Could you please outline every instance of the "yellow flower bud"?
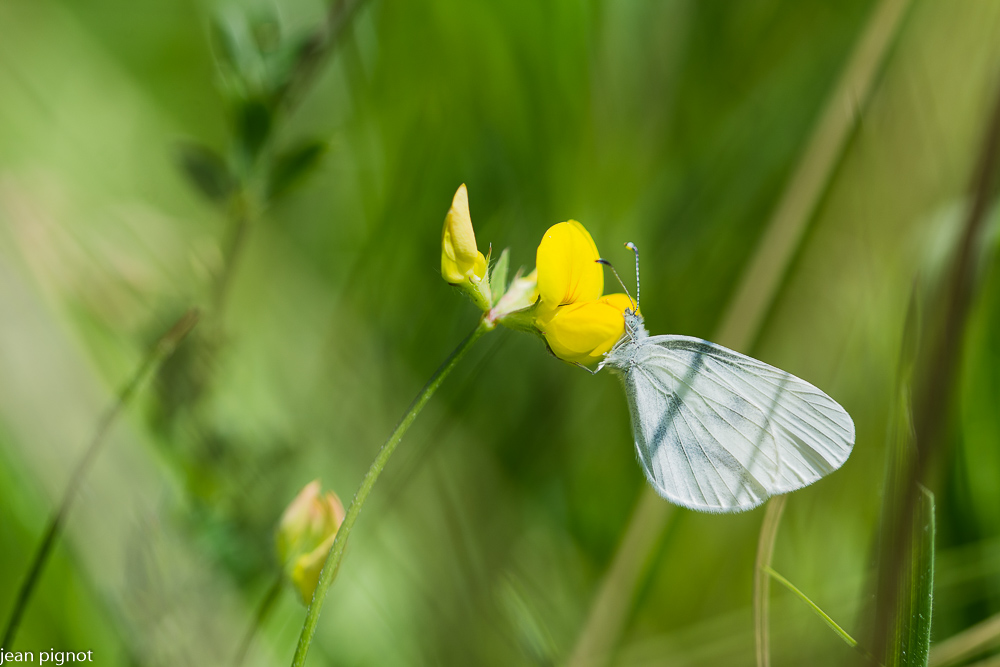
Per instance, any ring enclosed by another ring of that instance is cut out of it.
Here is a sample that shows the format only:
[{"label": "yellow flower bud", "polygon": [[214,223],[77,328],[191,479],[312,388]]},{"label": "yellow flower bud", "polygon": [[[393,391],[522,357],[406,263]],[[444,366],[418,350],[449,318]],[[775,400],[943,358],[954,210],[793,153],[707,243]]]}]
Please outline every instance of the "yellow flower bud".
[{"label": "yellow flower bud", "polygon": [[327,555],[345,515],[343,505],[335,493],[329,492],[322,494],[319,480],[315,480],[304,487],[284,512],[280,521],[276,538],[277,551],[284,568],[298,591],[304,603],[308,604],[312,597]]},{"label": "yellow flower bud", "polygon": [[443,278],[451,284],[460,286],[468,293],[482,310],[489,310],[491,303],[491,297],[488,283],[485,279],[487,271],[486,258],[478,250],[469,209],[467,188],[463,183],[455,193],[451,207],[446,216],[442,233],[441,273]]},{"label": "yellow flower bud", "polygon": [[446,217],[442,234],[442,275],[446,281],[452,284],[459,284],[474,274],[479,280],[486,276],[486,266],[485,257],[478,250],[469,209],[467,187],[463,184],[458,188]]}]

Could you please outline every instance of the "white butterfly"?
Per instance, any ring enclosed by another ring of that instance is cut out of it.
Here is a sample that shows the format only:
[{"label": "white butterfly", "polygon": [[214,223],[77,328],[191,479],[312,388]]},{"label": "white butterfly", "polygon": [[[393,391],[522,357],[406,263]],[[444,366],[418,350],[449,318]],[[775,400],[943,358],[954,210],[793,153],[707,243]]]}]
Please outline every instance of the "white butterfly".
[{"label": "white butterfly", "polygon": [[752,509],[771,497],[800,489],[841,467],[854,447],[855,431],[852,419],[836,401],[814,386],[790,374],[749,357],[702,339],[677,335],[648,336],[641,316],[627,308],[625,312],[625,334],[597,368],[608,367],[621,377],[629,405],[636,451],[650,485],[664,498],[679,505],[706,512],[736,512]]}]

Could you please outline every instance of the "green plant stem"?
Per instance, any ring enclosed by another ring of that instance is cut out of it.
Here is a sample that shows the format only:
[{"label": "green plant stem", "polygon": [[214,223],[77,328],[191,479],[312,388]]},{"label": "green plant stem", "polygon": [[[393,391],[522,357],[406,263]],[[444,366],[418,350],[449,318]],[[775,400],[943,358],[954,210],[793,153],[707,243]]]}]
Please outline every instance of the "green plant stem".
[{"label": "green plant stem", "polygon": [[305,619],[292,663],[293,667],[303,667],[317,626],[319,617],[327,592],[337,575],[351,531],[374,485],[400,441],[428,401],[475,341],[495,327],[494,323],[484,317],[474,331],[468,335],[437,370],[413,401],[402,419],[379,451],[354,497],[329,552]]},{"label": "green plant stem", "polygon": [[214,318],[221,320],[235,271],[236,265],[246,243],[251,222],[251,215],[245,203],[234,203],[235,212],[230,214],[229,235],[225,245],[221,270],[216,279],[214,286],[212,314]]},{"label": "green plant stem", "polygon": [[20,588],[12,611],[4,631],[0,646],[10,648],[13,644],[20,621],[43,571],[55,543],[61,532],[72,505],[89,470],[96,458],[116,419],[130,401],[147,376],[174,352],[199,319],[198,309],[191,308],[155,343],[136,371],[119,393],[117,400],[103,415],[86,450],[71,475],[58,508],[49,520],[45,532]]},{"label": "green plant stem", "polygon": [[258,629],[265,621],[280,593],[284,582],[284,574],[279,571],[260,604],[234,658],[233,667],[240,667],[244,661]]},{"label": "green plant stem", "polygon": [[770,570],[777,533],[787,496],[781,495],[773,498],[768,501],[759,536],[755,567],[753,596],[755,632],[756,655],[758,667],[770,667],[769,621],[769,587],[770,580],[767,574]]},{"label": "green plant stem", "polygon": [[365,4],[366,0],[332,0],[328,6],[326,16],[322,25],[312,36],[303,49],[292,78],[283,94],[283,100],[286,110],[292,110],[297,106],[321,69],[324,62],[337,46],[358,10]]}]

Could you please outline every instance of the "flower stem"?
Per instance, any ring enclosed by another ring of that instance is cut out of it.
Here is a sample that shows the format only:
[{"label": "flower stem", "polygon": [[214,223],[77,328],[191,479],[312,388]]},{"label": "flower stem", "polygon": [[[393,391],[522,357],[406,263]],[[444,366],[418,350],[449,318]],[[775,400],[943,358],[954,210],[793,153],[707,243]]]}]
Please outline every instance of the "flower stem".
[{"label": "flower stem", "polygon": [[315,632],[320,614],[327,592],[337,575],[352,528],[378,478],[398,444],[423,408],[444,380],[476,340],[496,326],[485,317],[473,332],[466,337],[437,370],[410,405],[401,421],[379,451],[354,497],[328,555],[306,616],[292,663],[293,667],[303,667]]},{"label": "flower stem", "polygon": [[57,510],[50,518],[45,533],[22,584],[0,642],[0,646],[11,647],[21,619],[63,526],[67,515],[89,469],[93,463],[116,419],[129,402],[145,378],[150,373],[172,354],[198,321],[200,312],[192,307],[162,336],[148,353],[134,374],[120,392],[117,400],[102,417],[87,449],[73,471]]},{"label": "flower stem", "polygon": [[213,285],[212,315],[221,322],[223,316],[223,312],[235,271],[236,264],[246,244],[251,224],[251,215],[245,204],[234,205],[235,211],[230,214],[230,222],[229,237],[225,243],[222,268]]},{"label": "flower stem", "polygon": [[758,667],[770,667],[769,603],[770,599],[770,579],[769,575],[777,532],[788,495],[778,495],[768,501],[759,536],[754,575],[753,602],[753,612],[755,628],[756,663]]}]

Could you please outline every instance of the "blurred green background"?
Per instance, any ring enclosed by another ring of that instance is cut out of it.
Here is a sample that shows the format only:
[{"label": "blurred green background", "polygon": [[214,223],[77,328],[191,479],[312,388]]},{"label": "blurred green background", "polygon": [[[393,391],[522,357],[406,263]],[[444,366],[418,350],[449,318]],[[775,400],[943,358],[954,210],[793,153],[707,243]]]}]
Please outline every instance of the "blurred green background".
[{"label": "blurred green background", "polygon": [[[303,485],[316,477],[348,502],[375,453],[421,385],[474,324],[479,313],[438,274],[441,224],[457,185],[466,182],[480,248],[511,248],[512,266],[533,267],[535,248],[549,224],[579,219],[631,285],[629,239],[642,249],[643,309],[650,331],[712,337],[822,113],[844,114],[851,127],[755,344],[745,351],[813,382],[842,403],[856,420],[858,444],[842,470],[789,498],[773,565],[854,634],[862,636],[904,322],[915,277],[935,275],[959,232],[975,161],[1000,76],[1000,3],[905,1],[869,91],[831,112],[829,99],[879,4],[870,0],[625,1],[371,0],[357,12],[339,48],[274,139],[282,145],[317,136],[330,147],[314,173],[251,224],[222,315],[211,312],[211,284],[223,261],[227,216],[194,190],[178,167],[177,146],[195,140],[225,152],[230,123],[209,28],[214,12],[253,17],[276,13],[285,34],[301,34],[323,20],[319,0],[224,5],[194,1],[5,0],[0,5],[0,620],[5,618],[43,527],[98,419],[155,339],[192,304],[209,308],[202,326],[119,420],[80,497],[12,650],[94,650],[96,663],[112,665],[223,665],[230,659],[277,570],[272,535],[280,513]],[[485,338],[447,382],[403,442],[364,510],[321,619],[312,665],[557,665],[569,654],[645,483],[634,454],[624,396],[611,374],[592,376],[553,358],[532,337],[501,330]],[[1000,610],[1000,270],[984,263],[949,423],[950,454],[935,469],[939,544],[933,638],[945,639]],[[762,511],[717,517],[677,509],[647,566],[614,665],[753,665],[752,573]],[[780,586],[772,598],[772,649],[776,665],[846,664],[855,654]],[[305,611],[287,587],[257,637],[246,664],[288,664]]]}]

